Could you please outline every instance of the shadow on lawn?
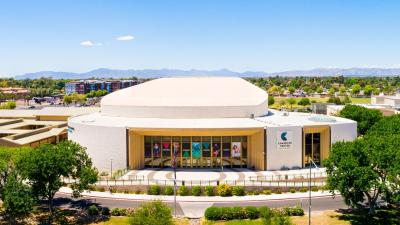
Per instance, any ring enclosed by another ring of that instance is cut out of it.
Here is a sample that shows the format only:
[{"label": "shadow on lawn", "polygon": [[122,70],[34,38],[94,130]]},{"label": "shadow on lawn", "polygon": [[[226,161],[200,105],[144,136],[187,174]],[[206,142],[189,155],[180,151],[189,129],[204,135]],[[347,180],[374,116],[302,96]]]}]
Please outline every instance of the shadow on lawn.
[{"label": "shadow on lawn", "polygon": [[[107,207],[102,207],[98,204],[86,199],[73,200],[66,198],[54,198],[54,204],[55,212],[53,217],[52,224],[62,224],[60,225],[69,224],[83,225],[101,222],[109,220],[109,214],[102,215],[103,209],[109,212],[109,210],[105,209]],[[49,212],[45,201],[40,201],[38,209],[37,207],[34,214],[35,216],[35,220],[41,225],[45,225],[49,224],[48,221]],[[88,208],[92,205],[96,205],[100,211],[98,215],[88,215]]]},{"label": "shadow on lawn", "polygon": [[375,214],[371,215],[368,214],[368,209],[343,209],[337,211],[342,214],[338,218],[341,220],[349,221],[353,225],[400,225],[400,207],[392,207],[390,208],[381,208],[376,210]]}]

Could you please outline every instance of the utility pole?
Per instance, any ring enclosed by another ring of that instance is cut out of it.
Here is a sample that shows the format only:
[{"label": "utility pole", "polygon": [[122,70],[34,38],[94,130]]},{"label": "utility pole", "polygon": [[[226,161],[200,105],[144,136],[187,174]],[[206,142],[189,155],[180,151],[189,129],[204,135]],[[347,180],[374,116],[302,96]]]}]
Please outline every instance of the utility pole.
[{"label": "utility pole", "polygon": [[311,197],[311,181],[312,169],[311,171],[313,164],[317,170],[318,168],[318,167],[312,159],[310,157],[309,162],[309,214],[308,212],[309,216],[309,223],[307,224],[311,225],[311,210],[312,206]]}]

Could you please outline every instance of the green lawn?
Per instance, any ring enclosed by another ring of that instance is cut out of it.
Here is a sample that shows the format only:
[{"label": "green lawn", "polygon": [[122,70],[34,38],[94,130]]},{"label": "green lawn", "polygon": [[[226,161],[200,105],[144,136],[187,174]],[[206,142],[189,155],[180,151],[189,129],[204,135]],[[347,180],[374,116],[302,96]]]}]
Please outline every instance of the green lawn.
[{"label": "green lawn", "polygon": [[[370,98],[354,98],[352,97],[350,98],[353,104],[369,104],[371,100]],[[279,103],[282,99],[286,100],[289,98],[287,97],[274,97],[275,101],[275,103],[271,106],[268,107],[275,109],[279,109],[280,107]],[[319,103],[324,103],[328,101],[329,97],[322,97],[324,98],[318,97],[307,97],[311,100],[309,101],[315,101]],[[302,108],[304,107],[296,104],[295,105],[294,103],[293,108]],[[297,102],[302,98],[300,96],[299,98],[294,98],[298,101]],[[290,104],[285,107],[290,108]]]},{"label": "green lawn", "polygon": [[[98,223],[90,224],[93,225],[129,225],[129,217],[117,217],[113,216],[107,221],[106,221]],[[189,220],[184,218],[182,219],[174,219],[174,224],[179,225],[189,225]]]}]

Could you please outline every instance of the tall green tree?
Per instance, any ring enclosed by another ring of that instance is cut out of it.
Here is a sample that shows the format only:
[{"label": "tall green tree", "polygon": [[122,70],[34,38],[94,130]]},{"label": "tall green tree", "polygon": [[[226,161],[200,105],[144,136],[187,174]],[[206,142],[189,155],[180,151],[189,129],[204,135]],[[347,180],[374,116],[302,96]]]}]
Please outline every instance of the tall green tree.
[{"label": "tall green tree", "polygon": [[399,162],[395,160],[399,158],[400,138],[391,136],[393,137],[375,137],[367,139],[365,138],[351,142],[340,142],[333,145],[332,150],[328,158],[324,163],[328,175],[327,182],[327,187],[333,192],[337,189],[344,198],[346,204],[355,207],[363,207],[366,200],[370,209],[370,213],[374,212],[378,198],[383,196],[383,194],[389,191],[387,183],[391,168]]},{"label": "tall green tree", "polygon": [[274,96],[268,96],[268,105],[270,106],[274,104],[275,103],[275,99]]},{"label": "tall green tree", "polygon": [[2,194],[3,202],[3,207],[5,211],[5,214],[11,224],[16,224],[16,219],[25,218],[32,210],[34,202],[34,198],[32,196],[31,190],[30,186],[26,185],[15,170],[10,175],[7,181],[4,185],[4,189]]},{"label": "tall green tree", "polygon": [[296,99],[294,98],[289,98],[288,97],[287,102],[290,106],[290,110],[292,111],[293,105],[296,104]]},{"label": "tall green tree", "polygon": [[363,207],[365,200],[370,208],[370,213],[373,213],[376,206],[377,201],[380,197],[384,199],[389,203],[400,204],[400,168],[399,164],[400,158],[400,116],[391,116],[393,117],[383,119],[374,124],[364,137],[351,142],[340,142],[333,145],[332,150],[327,160],[324,161],[328,176],[327,181],[327,186],[331,191],[338,190],[345,199],[346,204],[356,207]]},{"label": "tall green tree", "polygon": [[363,135],[378,121],[383,117],[382,113],[378,110],[374,109],[369,109],[362,106],[352,105],[348,104],[350,105],[346,105],[339,113],[339,116],[357,121],[357,130],[359,135]]},{"label": "tall green tree", "polygon": [[302,98],[301,98],[298,103],[298,105],[302,105],[304,108],[308,105],[312,104],[311,103],[309,98],[304,98],[306,97]]},{"label": "tall green tree", "polygon": [[88,189],[89,186],[97,181],[97,170],[93,167],[92,162],[85,150],[85,148],[76,143],[69,141],[64,141],[55,145],[51,144],[46,144],[38,147],[27,156],[21,163],[21,170],[26,178],[29,180],[34,196],[40,199],[46,199],[48,202],[48,207],[52,216],[53,212],[53,201],[55,193],[63,186],[62,177],[69,177],[76,181],[70,186],[73,190],[73,197],[78,197],[83,190]]}]

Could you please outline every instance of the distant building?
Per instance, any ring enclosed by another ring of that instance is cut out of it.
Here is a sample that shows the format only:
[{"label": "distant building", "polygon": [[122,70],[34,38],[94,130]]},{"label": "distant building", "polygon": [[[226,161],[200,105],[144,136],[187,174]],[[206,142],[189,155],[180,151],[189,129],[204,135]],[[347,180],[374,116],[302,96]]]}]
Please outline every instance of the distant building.
[{"label": "distant building", "polygon": [[381,95],[371,96],[371,104],[378,105],[382,105],[393,108],[399,110],[400,108],[400,93],[395,94],[397,95],[389,96]]},{"label": "distant building", "polygon": [[[383,105],[369,104],[355,104],[361,106],[362,106],[369,109],[376,109],[380,111],[381,111],[384,116],[390,116],[398,113],[398,111],[394,109]],[[334,116],[338,115],[341,110],[346,106],[344,105],[327,105],[326,108],[326,115],[330,116]]]},{"label": "distant building", "polygon": [[126,88],[135,85],[139,83],[139,81],[135,80],[114,80],[110,81],[96,80],[82,80],[78,81],[74,81],[70,82],[65,85],[65,91],[67,95],[75,93],[81,94],[85,94],[91,92],[89,91],[106,90],[110,93],[124,88]]}]

